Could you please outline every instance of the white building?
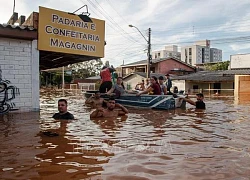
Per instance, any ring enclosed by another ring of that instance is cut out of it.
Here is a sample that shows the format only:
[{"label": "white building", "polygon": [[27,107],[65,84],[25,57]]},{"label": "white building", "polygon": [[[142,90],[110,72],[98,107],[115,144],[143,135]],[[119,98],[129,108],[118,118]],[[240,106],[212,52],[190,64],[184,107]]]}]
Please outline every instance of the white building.
[{"label": "white building", "polygon": [[179,52],[178,51],[178,46],[174,45],[170,45],[172,46],[165,46],[165,49],[164,50],[154,51],[152,53],[152,59],[167,58],[174,57],[178,59],[182,58],[181,57],[181,53]]},{"label": "white building", "polygon": [[195,42],[195,45],[188,46],[184,47],[181,48],[181,60],[187,63],[192,65],[201,64],[212,62],[218,62],[222,61],[222,50],[214,48],[210,48],[210,42],[209,40],[205,40],[203,41],[199,41]]}]

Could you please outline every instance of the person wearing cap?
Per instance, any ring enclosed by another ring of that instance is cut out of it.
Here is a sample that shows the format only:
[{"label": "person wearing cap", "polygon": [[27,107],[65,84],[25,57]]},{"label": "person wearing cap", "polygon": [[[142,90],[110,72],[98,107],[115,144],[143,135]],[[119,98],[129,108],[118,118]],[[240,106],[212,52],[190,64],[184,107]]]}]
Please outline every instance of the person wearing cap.
[{"label": "person wearing cap", "polygon": [[203,103],[204,97],[205,96],[201,93],[197,93],[199,94],[196,94],[197,101],[196,102],[192,100],[187,97],[185,98],[181,98],[190,104],[196,106],[196,109],[206,109],[206,106],[204,102]]},{"label": "person wearing cap", "polygon": [[172,86],[172,80],[170,78],[169,74],[164,75],[166,76],[166,82],[167,90],[169,93]]}]

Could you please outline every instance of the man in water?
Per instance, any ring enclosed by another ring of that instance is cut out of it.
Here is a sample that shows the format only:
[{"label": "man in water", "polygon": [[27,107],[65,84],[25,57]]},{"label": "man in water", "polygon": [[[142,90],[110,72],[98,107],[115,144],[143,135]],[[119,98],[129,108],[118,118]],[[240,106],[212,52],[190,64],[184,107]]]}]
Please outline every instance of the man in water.
[{"label": "man in water", "polygon": [[204,98],[204,95],[201,93],[197,93],[199,94],[196,94],[197,101],[196,102],[191,100],[188,98],[181,98],[190,104],[196,106],[196,109],[206,109],[205,103],[203,102]]},{"label": "man in water", "polygon": [[86,106],[87,105],[90,105],[92,109],[93,108],[97,108],[102,107],[104,100],[104,99],[100,97],[101,95],[99,91],[98,92],[97,91],[93,97],[93,95],[85,101]]},{"label": "man in water", "polygon": [[[111,96],[107,102],[107,107],[106,109],[102,108],[98,108],[90,114],[90,118],[107,117],[115,117],[124,115],[128,113],[128,111],[125,107],[121,105],[116,103],[114,98],[112,97]],[[119,108],[119,110],[114,109],[116,108]]]},{"label": "man in water", "polygon": [[74,119],[74,116],[70,113],[67,111],[67,101],[64,99],[59,99],[58,102],[58,109],[59,113],[55,113],[53,116],[54,119],[66,119],[64,120],[70,119]]}]

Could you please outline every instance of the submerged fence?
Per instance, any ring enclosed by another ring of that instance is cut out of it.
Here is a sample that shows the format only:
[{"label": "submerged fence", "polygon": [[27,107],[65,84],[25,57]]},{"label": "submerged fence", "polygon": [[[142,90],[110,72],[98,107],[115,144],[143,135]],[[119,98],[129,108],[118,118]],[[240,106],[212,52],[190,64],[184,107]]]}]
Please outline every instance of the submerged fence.
[{"label": "submerged fence", "polygon": [[202,93],[208,95],[230,95],[228,96],[234,95],[234,89],[190,89],[184,93],[191,94]]}]

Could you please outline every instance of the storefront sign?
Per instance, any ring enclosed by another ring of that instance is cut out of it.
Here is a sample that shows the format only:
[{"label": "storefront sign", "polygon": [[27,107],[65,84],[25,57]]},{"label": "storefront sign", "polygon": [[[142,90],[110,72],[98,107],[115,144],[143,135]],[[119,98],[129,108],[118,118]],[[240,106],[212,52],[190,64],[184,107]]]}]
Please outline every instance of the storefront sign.
[{"label": "storefront sign", "polygon": [[104,43],[105,25],[105,21],[92,18],[91,19],[92,22],[86,22],[82,20],[80,16],[73,14],[65,12],[55,10],[42,7],[39,7],[39,11],[38,44],[38,49],[40,50],[58,52],[67,53],[71,54],[84,55],[96,57],[104,57]]}]

